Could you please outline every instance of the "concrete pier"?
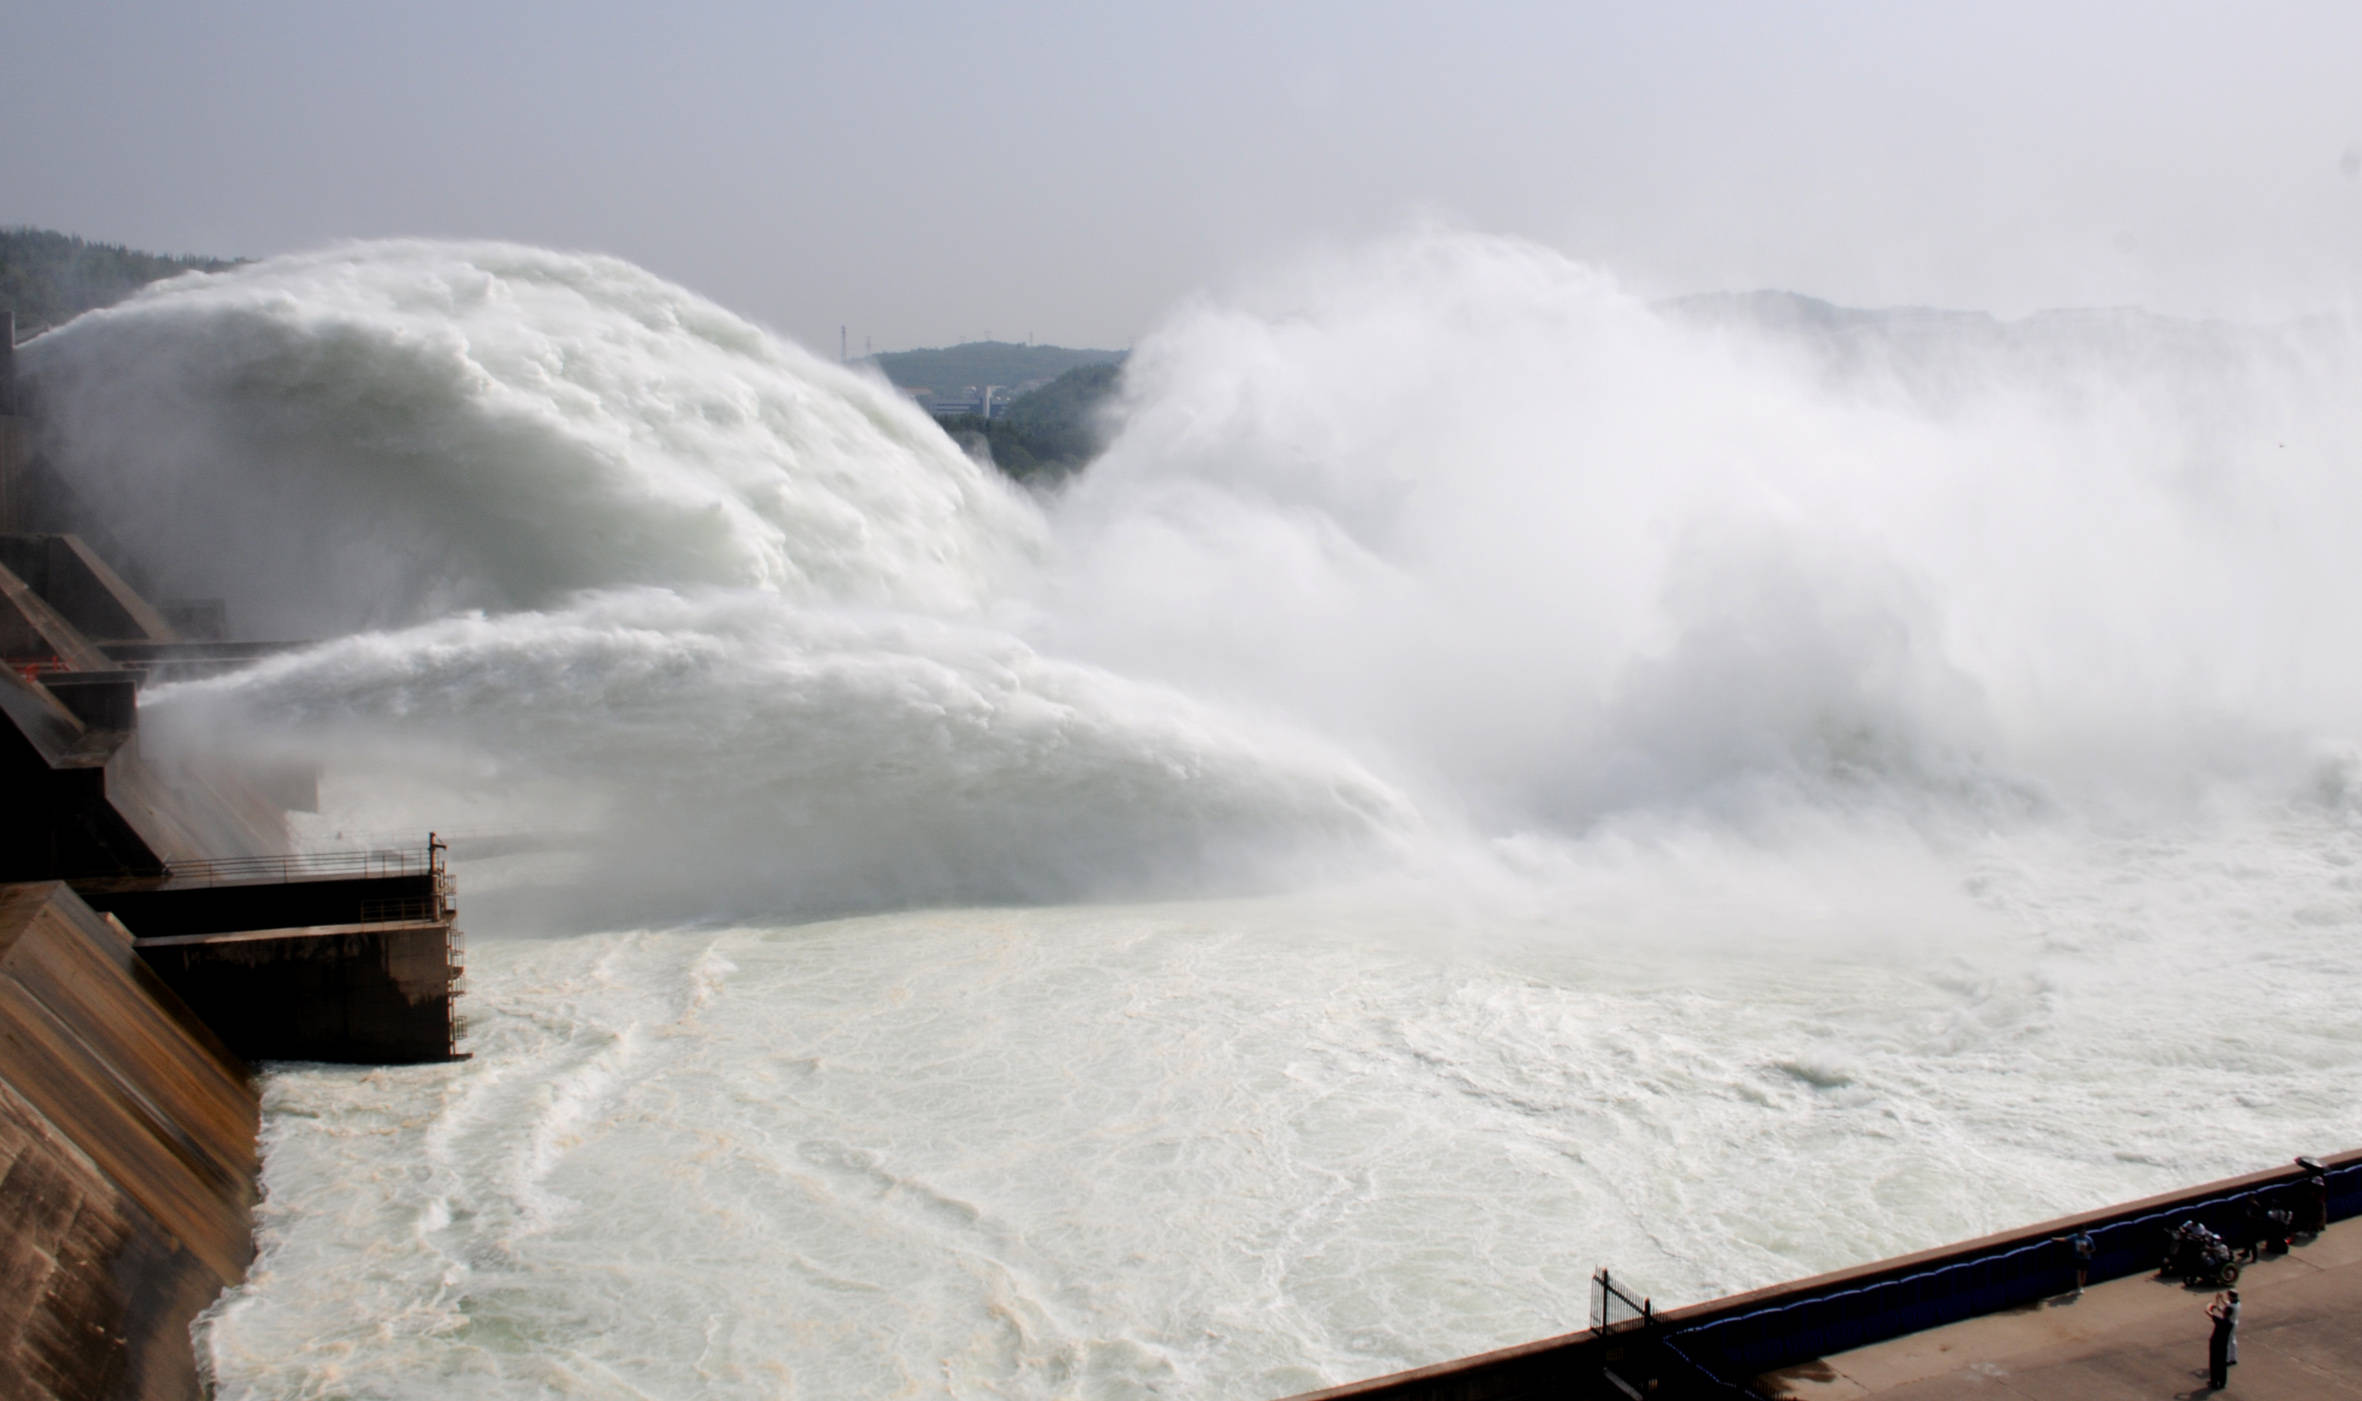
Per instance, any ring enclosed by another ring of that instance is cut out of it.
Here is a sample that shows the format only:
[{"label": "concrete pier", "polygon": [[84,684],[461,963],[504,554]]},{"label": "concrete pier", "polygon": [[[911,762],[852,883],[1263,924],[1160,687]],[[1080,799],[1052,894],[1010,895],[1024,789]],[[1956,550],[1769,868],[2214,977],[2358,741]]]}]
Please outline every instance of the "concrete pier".
[{"label": "concrete pier", "polygon": [[138,691],[150,671],[238,664],[256,654],[234,643],[181,643],[160,615],[75,536],[0,534],[0,752],[0,880],[65,879],[87,903],[131,931],[141,955],[239,1056],[405,1064],[455,1058],[462,1025],[453,1005],[463,986],[451,886],[439,842],[408,852],[289,855],[285,811],[316,805],[316,774],[251,766],[237,773],[200,755],[153,763],[140,747]]},{"label": "concrete pier", "polygon": [[455,997],[462,983],[454,932],[448,921],[414,920],[251,931],[135,941],[138,953],[234,1052],[251,1061],[295,1059],[366,1064],[404,1064],[461,1059]]},{"label": "concrete pier", "polygon": [[442,845],[431,833],[425,848],[410,850],[246,858],[175,864],[162,879],[133,876],[75,882],[77,891],[96,909],[130,929],[142,956],[235,1052],[250,1060],[298,1059],[375,1064],[419,1063],[464,1058],[457,1047],[463,1026],[455,1007],[464,985],[455,900]]}]

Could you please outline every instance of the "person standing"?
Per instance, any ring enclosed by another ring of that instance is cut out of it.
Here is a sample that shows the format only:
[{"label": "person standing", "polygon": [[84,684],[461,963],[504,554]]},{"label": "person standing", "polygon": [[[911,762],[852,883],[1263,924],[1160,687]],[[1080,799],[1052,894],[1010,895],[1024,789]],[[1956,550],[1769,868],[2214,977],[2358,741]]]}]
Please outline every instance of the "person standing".
[{"label": "person standing", "polygon": [[2089,1272],[2095,1253],[2095,1243],[2088,1231],[2080,1229],[2066,1239],[2072,1253],[2075,1281],[2075,1293],[2081,1295],[2086,1285]]},{"label": "person standing", "polygon": [[2212,1324],[2208,1348],[2210,1388],[2221,1391],[2227,1384],[2227,1368],[2237,1363],[2237,1347],[2236,1334],[2239,1311],[2239,1298],[2236,1290],[2228,1290],[2216,1296],[2206,1310]]},{"label": "person standing", "polygon": [[2252,1263],[2260,1260],[2266,1246],[2271,1224],[2259,1195],[2249,1195],[2243,1202],[2240,1217],[2240,1241],[2234,1252],[2234,1259]]}]

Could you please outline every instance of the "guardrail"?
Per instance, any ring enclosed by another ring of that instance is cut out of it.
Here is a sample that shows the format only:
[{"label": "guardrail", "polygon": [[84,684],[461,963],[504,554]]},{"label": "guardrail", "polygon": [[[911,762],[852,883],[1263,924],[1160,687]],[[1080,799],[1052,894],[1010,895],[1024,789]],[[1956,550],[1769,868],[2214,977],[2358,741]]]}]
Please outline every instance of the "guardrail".
[{"label": "guardrail", "polygon": [[[447,845],[433,832],[425,848],[310,852],[166,862],[162,873],[170,883],[180,886],[331,879],[339,877],[373,878],[412,875],[444,875]],[[418,917],[435,917],[436,911],[431,911]]]},{"label": "guardrail", "polygon": [[362,923],[418,922],[435,920],[442,914],[444,902],[438,899],[418,899],[412,900],[365,901],[359,903],[356,910],[357,920]]},{"label": "guardrail", "polygon": [[[2253,1240],[2249,1208],[2289,1210],[2304,1231],[2317,1204],[2322,1224],[2362,1213],[2362,1154],[2346,1154],[2313,1171],[2301,1164],[2042,1225],[1944,1251],[1768,1291],[1789,1297],[1744,1296],[1658,1315],[1660,1347],[1716,1395],[1755,1396],[1739,1383],[1764,1372],[2041,1300],[2062,1293],[2074,1283],[2075,1260],[2067,1240],[2076,1232],[2088,1234],[2095,1245],[2087,1276],[2097,1282],[2157,1271],[2172,1227],[2194,1219],[2241,1246]],[[2311,1202],[2313,1177],[2321,1178],[2319,1203]]]},{"label": "guardrail", "polygon": [[[2072,1286],[2074,1258],[2065,1238],[2084,1231],[2096,1244],[2087,1276],[2094,1282],[2146,1273],[2158,1268],[2171,1226],[2194,1218],[2236,1242],[2247,1205],[2293,1208],[2303,1224],[2312,1170],[2300,1165],[2253,1173],[1885,1261],[1670,1310],[1653,1311],[1644,1295],[1634,1318],[1630,1284],[1594,1276],[1593,1326],[1578,1332],[1301,1395],[1293,1401],[1530,1401],[1537,1397],[1758,1397],[1749,1385],[1763,1373],[2052,1296]],[[2362,1216],[2362,1149],[2320,1160],[2328,1222]]]}]

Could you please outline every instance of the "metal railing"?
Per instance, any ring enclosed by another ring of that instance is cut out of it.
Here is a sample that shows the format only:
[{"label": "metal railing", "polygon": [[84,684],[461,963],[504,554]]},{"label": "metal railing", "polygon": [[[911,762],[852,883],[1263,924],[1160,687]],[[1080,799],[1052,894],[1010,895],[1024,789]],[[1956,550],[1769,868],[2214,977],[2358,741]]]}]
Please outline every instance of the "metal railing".
[{"label": "metal railing", "polygon": [[[1629,1337],[1636,1334],[1646,1340],[1654,1316],[1649,1296],[1611,1278],[1609,1270],[1603,1266],[1596,1271],[1591,1282],[1590,1328],[1595,1336],[1602,1337],[1621,1331]],[[1625,1366],[1624,1351],[1611,1341],[1600,1361],[1600,1379],[1617,1395],[1633,1401],[1642,1401],[1645,1391],[1616,1369]],[[1645,1372],[1634,1372],[1645,1378]]]},{"label": "metal railing", "polygon": [[358,904],[356,912],[358,923],[422,922],[437,920],[443,913],[443,901],[433,898],[408,900],[363,901]]},{"label": "metal railing", "polygon": [[1645,1323],[1652,1318],[1652,1307],[1649,1297],[1644,1294],[1636,1296],[1629,1284],[1613,1280],[1608,1269],[1601,1266],[1591,1280],[1589,1325],[1594,1332],[1605,1332],[1620,1324],[1635,1320]]},{"label": "metal railing", "polygon": [[[2048,1236],[1939,1262],[1893,1277],[1772,1303],[1744,1312],[1679,1326],[1659,1341],[1662,1349],[1726,1395],[1752,1395],[1729,1378],[1745,1378],[1795,1357],[1819,1356],[1989,1313],[2061,1292],[2072,1282],[2074,1262],[2062,1236]],[[2295,1205],[2306,1190],[2301,1176],[2224,1192],[2186,1197],[2159,1207],[2076,1224],[2099,1243],[2088,1274],[2096,1282],[2148,1272],[2164,1253],[2163,1228],[2184,1218],[2232,1223],[2234,1207]],[[2334,1222],[2362,1210],[2362,1162],[2312,1172],[2323,1182],[2325,1217]],[[1725,1331],[1740,1335],[1727,1341],[1714,1336]],[[2311,1228],[2298,1216],[2299,1235]]]},{"label": "metal railing", "polygon": [[467,1032],[467,1019],[459,1007],[459,999],[467,992],[465,966],[465,942],[463,932],[454,925],[445,925],[445,1005],[449,1009],[448,1038],[448,1054],[456,1058],[464,1054],[460,1049]]},{"label": "metal railing", "polygon": [[[165,863],[163,874],[175,884],[190,885],[295,881],[347,877],[373,878],[412,875],[447,875],[444,858],[447,846],[432,832],[425,848],[328,851],[174,861]],[[441,896],[435,901],[418,903],[432,905],[449,903]],[[413,902],[381,902],[390,906]],[[431,912],[418,917],[438,917]]]}]

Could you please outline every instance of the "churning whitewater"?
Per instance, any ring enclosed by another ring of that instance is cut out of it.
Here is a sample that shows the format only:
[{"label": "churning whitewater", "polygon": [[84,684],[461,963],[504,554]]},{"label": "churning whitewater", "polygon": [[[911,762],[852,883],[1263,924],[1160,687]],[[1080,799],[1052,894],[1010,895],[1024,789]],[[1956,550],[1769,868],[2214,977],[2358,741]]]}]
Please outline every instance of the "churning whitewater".
[{"label": "churning whitewater", "polygon": [[122,550],[180,593],[223,596],[242,632],[320,639],[246,671],[145,696],[147,741],[299,754],[324,764],[322,844],[454,828],[471,939],[469,1063],[407,1070],[275,1066],[267,1078],[261,1257],[199,1327],[222,1396],[1276,1396],[1569,1329],[1602,1262],[1675,1302],[1739,1289],[2349,1144],[2362,1071],[2362,665],[2340,623],[2362,582],[2362,404],[2349,325],[2203,326],[2134,313],[1860,313],[1772,294],[1650,304],[1545,248],[1427,230],[1283,269],[1181,306],[1133,352],[1108,451],[1055,495],[1027,495],[963,454],[902,396],[620,261],[491,244],[369,243],[172,280],[20,351],[54,442]]}]

